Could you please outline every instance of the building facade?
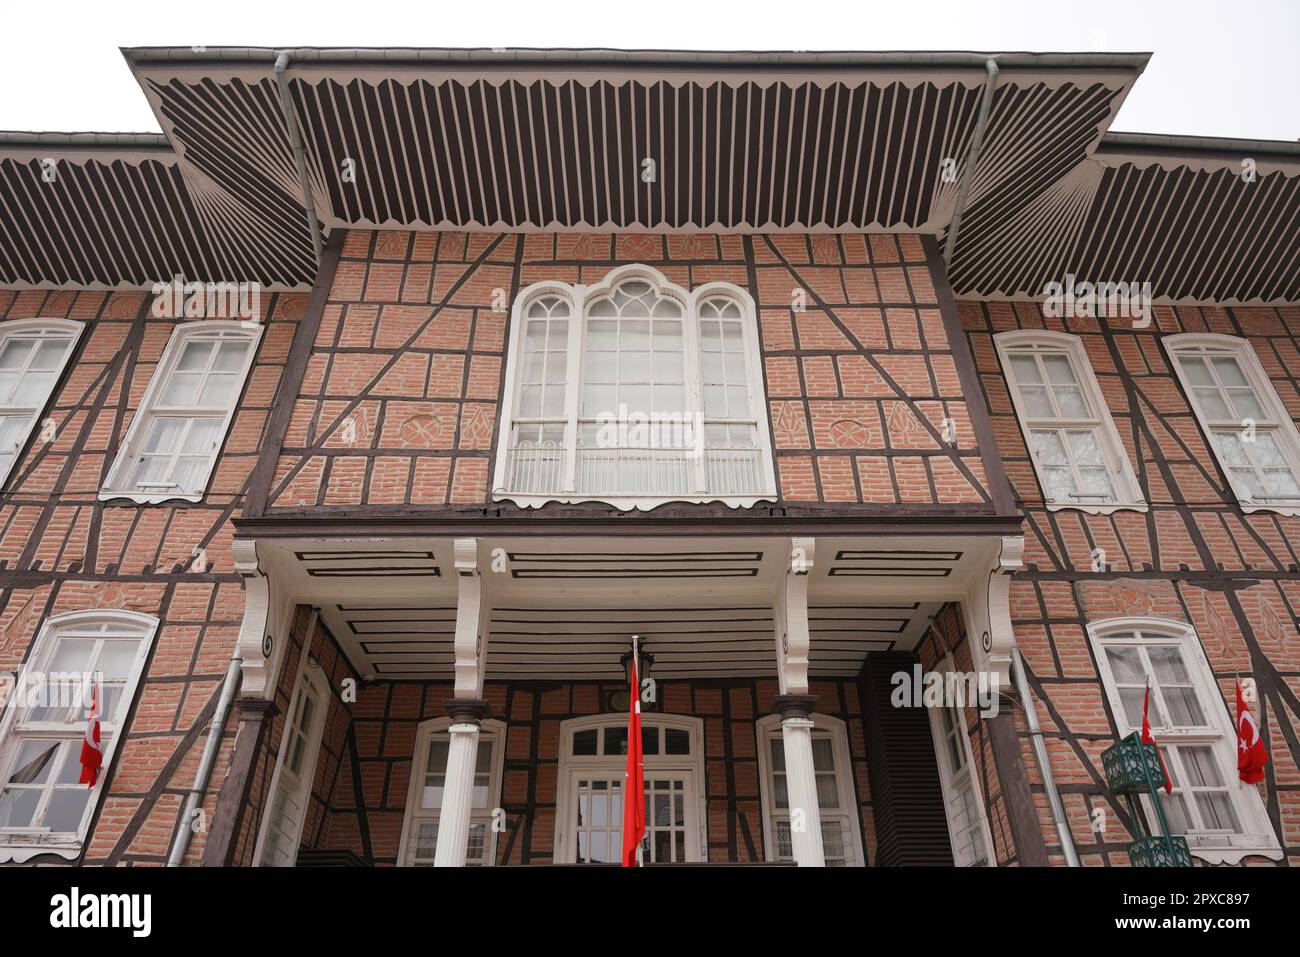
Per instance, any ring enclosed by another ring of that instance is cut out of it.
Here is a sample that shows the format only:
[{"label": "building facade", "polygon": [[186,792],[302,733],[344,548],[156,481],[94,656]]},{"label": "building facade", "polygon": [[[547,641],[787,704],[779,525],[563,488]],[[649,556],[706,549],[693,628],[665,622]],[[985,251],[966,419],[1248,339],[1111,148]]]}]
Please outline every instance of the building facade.
[{"label": "building facade", "polygon": [[[1174,784],[1158,808],[1198,864],[1285,864],[1300,860],[1300,556],[1300,242],[1300,148],[1108,132],[1145,56],[138,49],[125,52],[164,134],[4,134],[0,155],[0,663],[9,691],[0,726],[0,863],[115,865],[511,865],[609,863],[619,856],[632,635],[642,647],[648,863],[1019,866],[1130,864],[1130,842],[1159,828],[1155,804],[1111,793],[1100,755],[1149,717]],[[1236,681],[1242,680],[1271,758],[1262,783],[1237,779]],[[87,674],[98,689],[104,766],[93,786],[80,782]]]}]

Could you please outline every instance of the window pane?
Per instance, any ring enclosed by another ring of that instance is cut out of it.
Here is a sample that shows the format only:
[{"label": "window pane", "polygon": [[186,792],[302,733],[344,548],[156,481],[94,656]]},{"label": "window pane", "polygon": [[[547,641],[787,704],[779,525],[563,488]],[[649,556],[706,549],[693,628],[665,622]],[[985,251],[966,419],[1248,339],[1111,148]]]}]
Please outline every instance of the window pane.
[{"label": "window pane", "polygon": [[24,338],[11,338],[6,340],[0,350],[0,369],[22,369],[35,344],[35,340]]},{"label": "window pane", "polygon": [[101,673],[106,680],[127,678],[140,646],[140,640],[113,639],[105,641],[95,667],[97,672]]},{"label": "window pane", "polygon": [[573,737],[573,755],[597,755],[597,733],[595,729],[576,732]]},{"label": "window pane", "polygon": [[1145,678],[1139,653],[1137,647],[1127,646],[1122,647],[1108,646],[1105,650],[1106,655],[1116,682],[1123,684],[1141,684],[1145,682]]},{"label": "window pane", "polygon": [[251,342],[228,341],[220,344],[213,367],[214,371],[223,372],[239,372],[245,360],[248,351],[251,346]]},{"label": "window pane", "polygon": [[194,404],[198,394],[199,386],[202,380],[202,373],[176,370],[168,378],[160,400],[161,404],[167,406],[190,406]]},{"label": "window pane", "polygon": [[690,734],[685,730],[669,728],[665,730],[665,753],[672,755],[684,755],[690,753]]},{"label": "window pane", "polygon": [[42,793],[40,789],[6,787],[0,794],[0,828],[23,828],[32,826],[34,814]]},{"label": "window pane", "polygon": [[1056,354],[1043,355],[1043,365],[1047,375],[1048,381],[1054,384],[1073,384],[1077,381],[1073,371],[1072,364],[1068,356]]},{"label": "window pane", "polygon": [[90,787],[83,787],[73,788],[56,788],[43,816],[42,825],[55,832],[74,832],[78,830],[91,792]]},{"label": "window pane", "polygon": [[834,760],[832,743],[830,739],[825,737],[814,737],[812,741],[812,747],[814,768],[816,772],[834,772]]},{"label": "window pane", "polygon": [[54,385],[54,374],[50,372],[29,372],[21,377],[13,394],[12,403],[19,406],[36,406],[43,405]]},{"label": "window pane", "polygon": [[46,783],[49,779],[61,741],[25,740],[20,743],[14,770],[9,779],[8,784],[31,784],[38,785]]}]

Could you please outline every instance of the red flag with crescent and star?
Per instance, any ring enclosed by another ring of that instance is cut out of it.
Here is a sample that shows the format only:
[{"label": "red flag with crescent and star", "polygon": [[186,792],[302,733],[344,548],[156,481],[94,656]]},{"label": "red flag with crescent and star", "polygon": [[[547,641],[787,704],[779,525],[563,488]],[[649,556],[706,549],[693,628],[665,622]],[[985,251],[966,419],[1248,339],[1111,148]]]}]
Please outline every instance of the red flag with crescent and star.
[{"label": "red flag with crescent and star", "polygon": [[1155,746],[1157,755],[1164,778],[1164,788],[1167,794],[1172,794],[1172,782],[1158,745],[1153,736],[1148,716],[1150,685],[1148,681],[1144,697],[1143,714],[1141,733],[1141,741]]},{"label": "red flag with crescent and star", "polygon": [[627,757],[624,785],[621,864],[625,867],[638,867],[637,853],[646,832],[644,797],[644,772],[639,681],[637,669],[637,643],[634,637],[630,671],[629,710]]},{"label": "red flag with crescent and star", "polygon": [[100,687],[97,682],[93,687],[90,707],[80,755],[81,772],[79,782],[93,788],[97,782],[103,758],[101,739],[101,708]]},{"label": "red flag with crescent and star", "polygon": [[1264,780],[1264,768],[1270,758],[1261,736],[1259,727],[1245,699],[1239,678],[1236,682],[1236,695],[1237,699],[1236,722],[1238,742],[1238,768],[1240,780],[1248,784],[1254,784]]}]

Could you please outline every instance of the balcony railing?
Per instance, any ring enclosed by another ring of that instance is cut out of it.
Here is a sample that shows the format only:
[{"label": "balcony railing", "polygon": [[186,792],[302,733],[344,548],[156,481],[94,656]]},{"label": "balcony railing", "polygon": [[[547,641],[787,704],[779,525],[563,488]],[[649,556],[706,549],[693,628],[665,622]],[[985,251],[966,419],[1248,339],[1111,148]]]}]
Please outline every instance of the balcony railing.
[{"label": "balcony railing", "polygon": [[[669,448],[590,448],[581,446],[576,450],[573,494],[649,497],[693,496],[703,494],[720,497],[765,495],[759,448],[708,447],[702,450],[704,490],[698,489],[700,454],[695,449]],[[563,494],[568,451],[561,443],[522,443],[508,449],[506,492],[522,495]]]}]

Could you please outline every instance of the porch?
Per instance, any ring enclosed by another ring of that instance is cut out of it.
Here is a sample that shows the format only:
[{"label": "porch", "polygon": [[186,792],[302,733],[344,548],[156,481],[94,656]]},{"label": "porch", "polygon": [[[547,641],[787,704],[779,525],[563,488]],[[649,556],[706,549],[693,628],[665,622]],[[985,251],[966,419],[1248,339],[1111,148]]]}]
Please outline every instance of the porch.
[{"label": "porch", "polygon": [[[349,853],[366,864],[566,864],[616,861],[620,837],[628,700],[625,666],[633,634],[651,658],[642,700],[648,830],[646,863],[790,863],[853,867],[878,860],[881,816],[912,815],[929,823],[911,831],[912,852],[929,862],[952,861],[979,844],[986,859],[992,854],[983,808],[968,800],[969,821],[954,828],[950,773],[933,747],[918,779],[900,790],[898,745],[940,727],[928,710],[891,707],[889,677],[909,670],[937,615],[958,621],[965,634],[992,635],[987,598],[1006,561],[1005,542],[995,537],[499,538],[275,539],[242,544],[253,585],[268,583],[268,625],[246,631],[244,688],[280,705],[267,739],[275,750],[253,862],[292,863],[299,847],[313,854]],[[971,667],[997,670],[991,639],[971,643]],[[314,756],[295,770],[284,770],[299,737]],[[913,807],[884,806],[881,793],[911,794]]]}]

